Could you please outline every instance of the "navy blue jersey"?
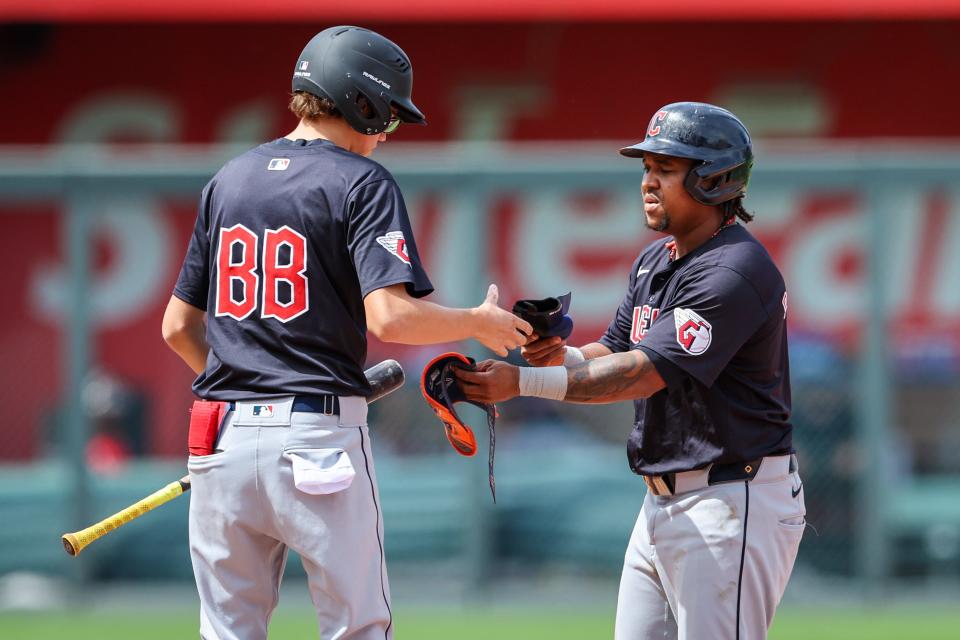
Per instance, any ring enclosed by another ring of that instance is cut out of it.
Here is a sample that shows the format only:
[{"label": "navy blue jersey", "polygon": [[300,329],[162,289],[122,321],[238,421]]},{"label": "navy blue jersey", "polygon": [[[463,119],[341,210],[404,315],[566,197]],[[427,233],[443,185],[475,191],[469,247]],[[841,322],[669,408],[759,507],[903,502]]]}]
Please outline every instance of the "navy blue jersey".
[{"label": "navy blue jersey", "polygon": [[367,347],[363,297],[377,289],[403,282],[412,296],[425,296],[433,290],[419,258],[402,196],[391,174],[379,164],[326,141],[294,141],[279,139],[251,150],[226,164],[203,190],[196,225],[174,293],[180,299],[207,312],[207,340],[210,350],[205,369],[192,385],[199,398],[230,400],[297,394],[369,395],[370,390],[363,373]]},{"label": "navy blue jersey", "polygon": [[628,443],[628,460],[635,473],[652,475],[696,469],[712,463],[731,463],[792,451],[792,430],[786,321],[787,299],[783,277],[764,248],[742,225],[731,225],[684,257],[671,261],[662,238],[645,249],[632,266],[628,291],[616,315],[600,342],[616,353],[641,348],[651,360],[668,387],[647,399],[635,400],[635,426]]}]

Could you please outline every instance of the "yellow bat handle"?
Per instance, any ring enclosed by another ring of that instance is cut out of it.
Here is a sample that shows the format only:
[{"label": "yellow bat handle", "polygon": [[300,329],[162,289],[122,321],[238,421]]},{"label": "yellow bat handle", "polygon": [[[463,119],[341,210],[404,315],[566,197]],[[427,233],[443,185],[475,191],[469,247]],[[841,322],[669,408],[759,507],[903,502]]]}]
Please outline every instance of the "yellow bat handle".
[{"label": "yellow bat handle", "polygon": [[79,554],[85,547],[104,535],[159,506],[181,495],[190,488],[189,475],[177,481],[172,482],[160,490],[144,498],[132,505],[78,532],[63,534],[62,542],[66,552],[72,556]]},{"label": "yellow bat handle", "polygon": [[[97,539],[169,501],[174,499],[190,489],[190,476],[185,476],[117,513],[80,531],[62,535],[62,543],[67,553],[72,556],[76,556],[86,547]],[[366,400],[371,403],[399,388],[404,383],[404,373],[399,363],[395,360],[386,360],[364,371],[374,393]]]}]

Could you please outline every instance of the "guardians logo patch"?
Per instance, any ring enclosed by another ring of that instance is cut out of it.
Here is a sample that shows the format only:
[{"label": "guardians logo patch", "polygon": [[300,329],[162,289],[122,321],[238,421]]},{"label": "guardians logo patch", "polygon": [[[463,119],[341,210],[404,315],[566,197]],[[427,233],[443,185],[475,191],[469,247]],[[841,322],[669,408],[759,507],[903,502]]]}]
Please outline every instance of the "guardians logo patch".
[{"label": "guardians logo patch", "polygon": [[376,241],[389,252],[407,265],[411,265],[411,261],[406,248],[406,243],[402,231],[390,231],[383,236],[377,237]]},{"label": "guardians logo patch", "polygon": [[712,341],[712,328],[710,324],[695,312],[689,309],[675,308],[674,313],[677,341],[684,351],[692,355],[700,355],[707,351]]}]

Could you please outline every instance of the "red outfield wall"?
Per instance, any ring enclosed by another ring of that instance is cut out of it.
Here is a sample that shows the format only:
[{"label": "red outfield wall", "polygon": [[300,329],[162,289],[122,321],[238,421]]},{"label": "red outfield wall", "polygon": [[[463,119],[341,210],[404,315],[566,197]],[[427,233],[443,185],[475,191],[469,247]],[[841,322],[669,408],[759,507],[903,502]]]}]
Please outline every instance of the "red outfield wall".
[{"label": "red outfield wall", "polygon": [[[960,67],[960,22],[891,24],[763,24],[715,26],[703,24],[567,25],[370,25],[396,40],[411,55],[416,69],[415,98],[430,120],[429,127],[403,127],[396,136],[405,141],[437,141],[498,135],[522,141],[601,139],[630,143],[640,136],[653,109],[676,99],[698,99],[746,105],[750,128],[799,137],[848,138],[872,137],[960,138],[960,119],[955,117],[955,69]],[[273,25],[0,27],[0,144],[150,140],[168,142],[258,141],[284,134],[294,123],[284,108],[293,62],[303,43],[323,25]],[[97,223],[93,301],[98,335],[93,354],[106,370],[147,393],[148,450],[180,456],[190,375],[161,342],[158,325],[188,239],[195,205],[135,198],[106,204]],[[628,198],[554,190],[508,196],[492,204],[490,260],[507,299],[512,295],[548,295],[573,287],[579,339],[592,339],[614,311],[630,260],[648,239]],[[0,262],[8,284],[8,312],[0,318],[0,352],[8,366],[0,390],[0,404],[9,408],[0,449],[1,458],[26,458],[43,451],[40,426],[61,393],[61,332],[66,287],[57,203],[14,207],[0,202],[0,220],[7,231]],[[761,208],[754,228],[783,267],[790,291],[793,329],[839,336],[856,330],[856,299],[863,277],[856,219],[865,206],[854,193],[765,193],[757,185],[752,206]],[[917,222],[898,228],[898,316],[905,326],[957,326],[959,307],[948,281],[957,265],[944,245],[960,235],[955,191],[930,192],[911,185],[903,203]],[[434,273],[456,239],[443,230],[445,201],[428,195],[410,197],[423,255]],[[565,232],[551,244],[558,251],[531,251],[548,227]],[[563,223],[543,226],[546,213]]]},{"label": "red outfield wall", "polygon": [[[960,21],[893,23],[760,23],[736,24],[669,23],[564,25],[552,24],[369,25],[397,41],[415,62],[415,98],[430,120],[430,127],[403,130],[403,140],[444,140],[464,136],[471,104],[494,101],[507,113],[496,132],[517,140],[629,139],[640,134],[651,113],[660,105],[682,98],[726,102],[762,97],[784,110],[782,129],[797,131],[797,119],[810,120],[799,129],[804,136],[851,137],[960,136],[960,118],[955,117],[956,71],[960,66]],[[229,135],[233,120],[259,120],[248,132],[280,135],[293,124],[283,109],[293,64],[303,44],[326,23],[303,25],[73,25],[44,28],[0,26],[0,143],[58,142],[64,139],[101,138],[102,124],[83,119],[118,108],[118,100],[153,106],[156,122],[140,134],[169,141],[212,142]],[[136,137],[135,131],[114,131],[115,138]],[[802,113],[790,112],[783,103],[803,106]]]}]

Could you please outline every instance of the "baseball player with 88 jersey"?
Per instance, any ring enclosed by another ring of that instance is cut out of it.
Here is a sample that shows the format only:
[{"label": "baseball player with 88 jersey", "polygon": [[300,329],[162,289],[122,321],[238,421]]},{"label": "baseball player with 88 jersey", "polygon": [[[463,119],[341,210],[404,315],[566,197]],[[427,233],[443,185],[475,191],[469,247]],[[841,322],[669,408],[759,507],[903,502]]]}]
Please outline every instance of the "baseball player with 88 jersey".
[{"label": "baseball player with 88 jersey", "polygon": [[289,135],[262,145],[228,162],[204,189],[193,236],[162,325],[169,346],[199,375],[192,386],[197,396],[191,421],[189,470],[192,488],[189,522],[191,555],[200,598],[200,635],[207,640],[263,640],[276,602],[288,548],[301,556],[323,639],[388,640],[392,637],[392,616],[384,561],[382,520],[366,421],[366,400],[372,391],[363,373],[368,328],[383,341],[413,344],[445,343],[472,337],[501,355],[525,342],[531,326],[497,305],[497,289],[491,285],[485,301],[473,309],[451,309],[420,300],[433,289],[421,263],[400,190],[388,171],[367,157],[400,123],[425,124],[425,118],[411,100],[412,72],[410,60],[396,44],[366,29],[346,26],[324,30],[310,41],[296,62],[290,108],[301,120]]},{"label": "baseball player with 88 jersey", "polygon": [[465,394],[473,400],[495,403],[521,394],[590,404],[634,399],[636,420],[627,447],[630,468],[644,479],[648,490],[626,553],[619,594],[615,636],[617,640],[690,639],[753,639],[765,637],[790,575],[805,525],[805,505],[792,443],[786,320],[787,298],[783,278],[765,250],[740,223],[753,219],[741,206],[753,161],[750,137],[742,123],[729,111],[708,104],[687,102],[667,105],[653,115],[643,142],[620,150],[623,155],[642,159],[645,171],[641,186],[647,227],[673,236],[648,246],[631,267],[628,290],[606,333],[597,342],[573,349],[557,338],[534,338],[522,351],[531,368],[486,360],[476,372],[456,371]]}]

